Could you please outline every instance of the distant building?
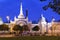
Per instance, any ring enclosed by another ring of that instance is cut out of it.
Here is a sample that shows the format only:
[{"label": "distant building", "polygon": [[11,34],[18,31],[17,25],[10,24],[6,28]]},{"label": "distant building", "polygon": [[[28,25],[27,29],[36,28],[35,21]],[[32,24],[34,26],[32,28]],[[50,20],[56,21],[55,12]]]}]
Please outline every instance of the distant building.
[{"label": "distant building", "polygon": [[2,18],[0,18],[0,25],[3,24]]}]

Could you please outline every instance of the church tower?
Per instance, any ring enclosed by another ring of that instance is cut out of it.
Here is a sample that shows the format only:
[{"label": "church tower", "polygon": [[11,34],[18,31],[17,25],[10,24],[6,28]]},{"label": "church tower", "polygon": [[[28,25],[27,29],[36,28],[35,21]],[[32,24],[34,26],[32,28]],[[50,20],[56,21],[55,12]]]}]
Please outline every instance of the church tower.
[{"label": "church tower", "polygon": [[23,11],[22,2],[21,3],[20,8],[20,12],[17,19],[16,18],[15,16],[16,24],[23,26],[21,25],[26,25],[28,20],[24,17]]},{"label": "church tower", "polygon": [[47,32],[46,31],[46,27],[47,23],[44,16],[43,15],[42,13],[41,16],[41,33]]},{"label": "church tower", "polygon": [[28,9],[26,9],[26,17],[25,17],[27,21],[28,24]]},{"label": "church tower", "polygon": [[28,19],[27,15],[25,19],[23,12],[22,2],[21,1],[20,8],[20,12],[18,16],[18,17],[17,19],[15,15],[14,20],[15,21],[11,21],[11,22],[21,26],[26,25],[28,23]]},{"label": "church tower", "polygon": [[19,20],[21,18],[25,18],[23,14],[22,3],[21,1],[20,12],[20,14],[18,16]]}]

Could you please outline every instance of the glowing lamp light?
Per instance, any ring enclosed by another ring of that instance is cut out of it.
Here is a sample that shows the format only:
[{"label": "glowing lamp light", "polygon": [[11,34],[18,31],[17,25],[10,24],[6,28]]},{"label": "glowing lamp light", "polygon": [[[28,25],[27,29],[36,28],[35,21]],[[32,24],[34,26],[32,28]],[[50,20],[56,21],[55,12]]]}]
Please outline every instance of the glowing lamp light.
[{"label": "glowing lamp light", "polygon": [[20,22],[20,26],[23,26],[22,22],[21,24]]}]

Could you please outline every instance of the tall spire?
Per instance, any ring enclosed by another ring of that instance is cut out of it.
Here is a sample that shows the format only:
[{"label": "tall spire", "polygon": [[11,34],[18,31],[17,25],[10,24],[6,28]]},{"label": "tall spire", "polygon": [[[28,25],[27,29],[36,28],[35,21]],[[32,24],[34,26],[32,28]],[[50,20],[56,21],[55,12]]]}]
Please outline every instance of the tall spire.
[{"label": "tall spire", "polygon": [[20,12],[20,13],[18,17],[19,18],[25,18],[23,14],[22,3],[21,1]]},{"label": "tall spire", "polygon": [[28,9],[26,9],[26,17],[28,17]]},{"label": "tall spire", "polygon": [[42,20],[40,21],[45,22],[45,16],[44,18],[43,14],[41,14]]},{"label": "tall spire", "polygon": [[17,18],[16,19],[16,15],[14,18],[15,22]]}]

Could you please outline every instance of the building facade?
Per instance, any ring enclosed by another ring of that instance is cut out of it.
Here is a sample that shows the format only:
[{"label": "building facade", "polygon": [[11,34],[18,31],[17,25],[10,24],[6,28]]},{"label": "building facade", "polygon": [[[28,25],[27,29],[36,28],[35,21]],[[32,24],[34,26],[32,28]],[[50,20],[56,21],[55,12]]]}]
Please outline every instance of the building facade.
[{"label": "building facade", "polygon": [[33,30],[31,29],[37,25],[38,27],[39,25],[40,31],[38,31],[43,33],[46,32],[46,27],[47,23],[43,15],[44,14],[41,14],[41,18],[40,22],[37,23],[39,24],[32,24],[31,20],[29,23],[28,19],[28,15],[26,18],[23,13],[22,3],[21,2],[20,11],[20,14],[19,14],[17,19],[15,15],[14,20],[15,21],[10,21],[10,24],[16,24],[21,26],[26,25],[28,25],[30,29],[31,32]]},{"label": "building facade", "polygon": [[[50,23],[47,23],[45,17],[44,17],[42,13],[41,15],[41,20],[36,24],[32,24],[32,22],[30,21],[28,21],[28,16],[25,17],[23,13],[22,3],[21,2],[20,10],[20,14],[18,15],[18,19],[15,15],[14,20],[15,21],[11,21],[11,19],[9,24],[8,24],[10,28],[10,31],[13,32],[13,29],[14,25],[18,25],[23,26],[24,25],[28,25],[28,26],[30,30],[30,32],[32,32],[33,34],[33,32],[32,28],[36,26],[38,26],[40,28],[38,32],[44,34],[45,32],[52,33],[56,32],[59,33],[60,31],[59,32],[60,28],[60,26],[59,28],[60,24],[60,23],[56,22],[53,21],[55,21],[54,17]],[[4,24],[3,23],[0,18],[0,23]],[[55,25],[55,26],[54,27],[54,25]],[[57,26],[56,27],[56,25],[57,25]],[[58,25],[58,24],[59,24],[59,25]]]}]

